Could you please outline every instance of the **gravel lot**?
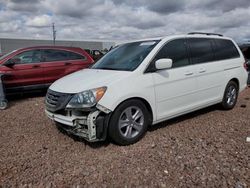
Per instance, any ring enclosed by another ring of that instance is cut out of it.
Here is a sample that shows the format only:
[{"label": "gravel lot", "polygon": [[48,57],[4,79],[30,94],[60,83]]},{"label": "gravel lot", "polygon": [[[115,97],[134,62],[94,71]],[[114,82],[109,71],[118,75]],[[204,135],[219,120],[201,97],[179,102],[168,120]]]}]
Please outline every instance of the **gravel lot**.
[{"label": "gravel lot", "polygon": [[0,112],[0,187],[70,187],[133,187],[137,186],[148,187],[250,187],[250,143],[246,142],[246,138],[250,135],[250,91],[249,87],[240,96],[237,106],[232,111],[222,111],[216,106],[211,107],[162,123],[150,129],[144,138],[139,142],[133,145],[124,147],[117,146],[108,141],[99,143],[89,144],[84,141],[67,136],[58,130],[54,124],[44,115],[44,97],[25,97],[13,100],[7,110]]}]

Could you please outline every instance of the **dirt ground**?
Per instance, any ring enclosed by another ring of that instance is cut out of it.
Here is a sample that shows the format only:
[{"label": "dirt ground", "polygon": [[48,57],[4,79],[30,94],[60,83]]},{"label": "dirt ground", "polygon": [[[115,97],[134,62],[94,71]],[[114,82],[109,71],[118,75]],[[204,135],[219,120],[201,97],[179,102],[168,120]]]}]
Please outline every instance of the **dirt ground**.
[{"label": "dirt ground", "polygon": [[234,187],[238,188],[250,186],[250,142],[245,141],[250,135],[250,91],[248,87],[240,96],[236,107],[230,111],[223,111],[217,106],[213,106],[157,125],[149,130],[143,139],[134,145],[123,147],[115,145],[109,141],[90,144],[82,140],[72,138],[64,134],[57,129],[54,123],[47,118],[44,113],[44,97],[23,97],[19,99],[12,100],[8,109],[0,112],[0,187],[136,187]]}]

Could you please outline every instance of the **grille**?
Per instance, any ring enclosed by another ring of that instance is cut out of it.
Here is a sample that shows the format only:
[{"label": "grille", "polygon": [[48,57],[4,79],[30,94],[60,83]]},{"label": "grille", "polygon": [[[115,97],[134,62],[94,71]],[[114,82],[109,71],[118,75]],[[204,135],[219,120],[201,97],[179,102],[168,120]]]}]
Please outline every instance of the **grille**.
[{"label": "grille", "polygon": [[68,94],[56,92],[49,89],[47,92],[46,97],[46,109],[49,111],[54,112],[64,109],[71,98],[72,96],[72,94]]}]

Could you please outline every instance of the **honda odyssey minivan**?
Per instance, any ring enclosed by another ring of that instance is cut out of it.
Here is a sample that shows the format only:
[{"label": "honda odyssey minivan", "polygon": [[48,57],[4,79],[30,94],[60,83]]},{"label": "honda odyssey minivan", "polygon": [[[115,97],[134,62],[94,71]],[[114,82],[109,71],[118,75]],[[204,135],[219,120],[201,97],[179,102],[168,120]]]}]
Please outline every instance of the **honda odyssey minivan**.
[{"label": "honda odyssey minivan", "polygon": [[69,133],[83,138],[91,142],[103,140],[108,136],[116,143],[120,145],[126,145],[134,143],[141,139],[147,130],[148,126],[215,104],[220,103],[223,108],[227,110],[231,109],[235,106],[238,95],[246,86],[247,76],[247,72],[244,65],[245,60],[239,48],[233,40],[217,34],[203,33],[192,33],[185,35],[169,36],[162,38],[158,38],[136,41],[120,45],[108,53],[90,68],[76,72],[58,80],[50,86],[46,96],[46,113],[48,117],[55,121],[58,125]]}]

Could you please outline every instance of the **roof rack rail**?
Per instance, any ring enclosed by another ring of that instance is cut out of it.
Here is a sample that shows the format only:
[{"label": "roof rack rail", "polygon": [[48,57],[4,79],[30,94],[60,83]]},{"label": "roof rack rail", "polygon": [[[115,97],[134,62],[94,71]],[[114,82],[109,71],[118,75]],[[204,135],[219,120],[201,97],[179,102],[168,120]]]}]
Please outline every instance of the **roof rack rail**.
[{"label": "roof rack rail", "polygon": [[198,34],[209,35],[213,35],[222,36],[220,37],[224,36],[222,34],[212,33],[198,32],[191,32],[187,34],[190,35]]}]

